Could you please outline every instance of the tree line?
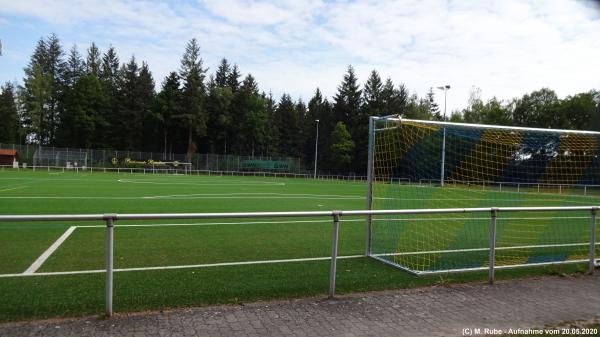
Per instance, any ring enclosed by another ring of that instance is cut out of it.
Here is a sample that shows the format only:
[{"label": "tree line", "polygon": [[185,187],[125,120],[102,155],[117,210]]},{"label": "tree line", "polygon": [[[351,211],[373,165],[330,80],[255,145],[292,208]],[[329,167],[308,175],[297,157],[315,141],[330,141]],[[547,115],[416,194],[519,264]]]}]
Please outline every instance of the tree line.
[{"label": "tree line", "polygon": [[[167,158],[171,153],[187,153],[189,157],[196,152],[225,154],[298,157],[310,168],[313,163],[318,119],[319,145],[319,167],[321,171],[341,173],[365,173],[367,153],[368,117],[399,114],[406,118],[443,120],[443,116],[431,88],[424,98],[410,93],[404,84],[395,85],[391,78],[383,79],[376,70],[372,71],[362,88],[352,66],[348,66],[335,95],[328,100],[317,87],[310,101],[295,100],[287,93],[276,99],[269,93],[261,92],[255,78],[250,74],[243,76],[239,68],[224,58],[213,73],[209,74],[203,63],[198,42],[195,38],[188,42],[178,68],[164,78],[157,93],[154,78],[146,62],[140,62],[132,55],[127,62],[121,62],[113,46],[102,53],[93,42],[83,56],[75,45],[65,52],[57,36],[53,34],[38,41],[26,67],[22,84],[5,83],[0,90],[0,143],[28,143],[52,146],[163,152]],[[478,89],[472,91],[468,107],[450,114],[450,121],[550,128],[600,130],[600,92],[593,90],[559,99],[554,91],[544,88],[509,101],[501,101],[495,98],[483,102]]]}]

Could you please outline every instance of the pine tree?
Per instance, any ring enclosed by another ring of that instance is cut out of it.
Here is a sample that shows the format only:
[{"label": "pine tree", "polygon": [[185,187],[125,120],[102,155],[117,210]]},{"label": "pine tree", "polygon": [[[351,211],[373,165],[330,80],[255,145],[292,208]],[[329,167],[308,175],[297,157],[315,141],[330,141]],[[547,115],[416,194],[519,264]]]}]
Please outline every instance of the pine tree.
[{"label": "pine tree", "polygon": [[119,71],[119,76],[117,84],[116,110],[116,118],[112,120],[111,127],[113,144],[116,148],[123,149],[134,150],[139,141],[142,136],[142,120],[137,101],[137,88],[139,72],[139,67],[135,58],[133,55],[128,63],[122,65]]},{"label": "pine tree", "polygon": [[146,62],[143,62],[137,80],[135,97],[142,123],[141,125],[143,137],[138,140],[139,142],[136,147],[138,149],[148,151],[154,151],[161,148],[160,142],[156,139],[155,134],[159,131],[160,127],[158,119],[154,114],[153,108],[155,96],[155,82]]},{"label": "pine tree", "polygon": [[431,87],[426,96],[426,103],[428,108],[428,112],[430,116],[434,119],[439,121],[443,120],[443,116],[442,116],[438,105],[435,100],[435,95],[432,88]]},{"label": "pine tree", "polygon": [[279,127],[281,124],[279,117],[277,114],[277,105],[271,92],[269,95],[265,97],[266,102],[266,106],[267,124],[270,126],[267,130],[265,150],[265,155],[276,155],[280,153],[280,140]]},{"label": "pine tree", "polygon": [[308,116],[306,125],[308,138],[306,144],[307,159],[314,160],[314,142],[316,139],[316,120],[319,119],[319,133],[318,152],[319,170],[325,169],[328,163],[326,159],[329,155],[330,138],[335,126],[335,122],[331,105],[326,98],[324,98],[319,88],[317,88],[314,95],[308,103]]},{"label": "pine tree", "polygon": [[223,87],[229,86],[228,85],[228,83],[229,77],[231,73],[231,68],[227,60],[228,59],[223,58],[216,72],[214,81],[216,86]]},{"label": "pine tree", "polygon": [[373,70],[370,75],[364,87],[363,93],[364,99],[364,104],[366,109],[366,113],[371,116],[378,116],[382,115],[383,105],[383,84],[379,75],[376,70]]},{"label": "pine tree", "polygon": [[100,71],[101,63],[100,56],[100,52],[98,48],[93,41],[91,45],[87,51],[87,56],[85,66],[86,64],[86,72],[93,75],[98,76]]},{"label": "pine tree", "polygon": [[20,126],[17,107],[16,104],[16,98],[15,87],[9,82],[8,82],[0,88],[0,143],[20,143]]},{"label": "pine tree", "polygon": [[240,86],[239,79],[241,75],[236,64],[235,66],[235,63],[232,69],[227,78],[227,84],[231,89],[234,93],[238,91]]},{"label": "pine tree", "polygon": [[114,86],[116,82],[118,76],[119,66],[119,59],[117,55],[116,51],[113,46],[110,46],[108,50],[104,54],[102,57],[102,61],[101,66],[99,71],[99,75],[100,79],[104,81],[109,83]]},{"label": "pine tree", "polygon": [[206,134],[206,125],[208,118],[204,105],[205,93],[204,81],[206,69],[202,68],[203,61],[200,55],[200,48],[196,39],[192,39],[188,43],[184,54],[181,61],[180,76],[182,80],[183,88],[182,110],[178,117],[182,122],[182,125],[188,130],[187,159],[191,161],[192,154],[196,151],[197,147],[193,139],[195,134],[203,138]]},{"label": "pine tree", "polygon": [[341,84],[338,88],[338,92],[334,98],[334,106],[335,116],[337,121],[343,121],[346,126],[350,126],[350,130],[352,130],[353,122],[356,122],[357,116],[359,115],[362,102],[362,92],[358,83],[357,82],[358,80],[354,72],[354,68],[350,65],[348,68],[347,72],[344,76]]},{"label": "pine tree", "polygon": [[109,108],[109,101],[104,86],[97,76],[90,74],[83,74],[77,81],[69,91],[68,98],[68,108],[63,113],[61,120],[62,126],[57,135],[59,144],[70,147],[91,148],[97,145],[97,132],[96,127],[102,124],[98,122],[99,114]]},{"label": "pine tree", "polygon": [[179,78],[178,74],[175,72],[171,72],[165,79],[162,84],[162,88],[156,98],[156,115],[161,127],[163,138],[163,159],[165,160],[170,157],[172,146],[172,134],[174,130],[174,116],[180,114],[181,104],[181,96]]},{"label": "pine tree", "polygon": [[52,80],[50,76],[42,71],[42,67],[38,62],[36,64],[33,56],[31,63],[25,70],[24,86],[21,92],[21,99],[24,103],[25,112],[25,116],[30,135],[40,146],[49,144],[50,140],[48,134],[48,113],[46,104],[50,97],[51,91]]},{"label": "pine tree", "polygon": [[84,73],[85,65],[76,45],[73,45],[69,52],[65,73],[65,85],[70,86],[68,87],[73,87],[74,85]]},{"label": "pine tree", "polygon": [[248,74],[244,80],[240,88],[239,92],[243,97],[243,106],[245,111],[244,115],[242,133],[242,138],[247,140],[246,146],[250,148],[246,152],[254,156],[256,153],[264,151],[267,137],[268,119],[266,108],[266,103],[262,96],[258,94],[258,86],[252,75]]},{"label": "pine tree", "polygon": [[63,56],[62,48],[58,39],[54,33],[45,40],[43,38],[38,41],[37,45],[28,65],[25,69],[24,87],[22,93],[26,116],[32,123],[30,124],[32,135],[40,145],[45,144],[52,144],[54,141],[61,110],[60,104],[62,99],[66,64],[62,58]]},{"label": "pine tree", "polygon": [[297,150],[301,145],[301,140],[299,139],[300,133],[300,121],[298,117],[296,108],[291,96],[287,94],[283,94],[276,110],[276,117],[279,136],[280,152],[282,155],[291,156],[297,156]]}]

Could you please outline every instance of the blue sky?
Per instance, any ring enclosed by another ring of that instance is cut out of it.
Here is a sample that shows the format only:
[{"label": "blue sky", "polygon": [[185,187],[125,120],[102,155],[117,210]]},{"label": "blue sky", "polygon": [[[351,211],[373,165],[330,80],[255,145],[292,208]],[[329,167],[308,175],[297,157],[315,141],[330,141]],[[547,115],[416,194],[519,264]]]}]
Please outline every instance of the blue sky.
[{"label": "blue sky", "polygon": [[[160,1],[92,0],[0,0],[0,36],[5,54],[0,58],[0,82],[21,81],[24,68],[38,38],[55,32],[67,50],[75,43],[83,54],[93,40],[103,52],[110,45],[115,46],[122,62],[133,55],[148,62],[158,85],[169,71],[177,70],[186,42],[193,37],[199,39],[205,64],[213,73],[222,57],[238,64],[243,74],[252,73],[260,84],[260,89],[278,96],[285,92],[308,101],[317,86],[328,96],[334,95],[348,64],[352,64],[363,84],[372,69],[377,69],[383,78],[390,77],[396,84],[403,83],[412,91],[423,97],[429,88],[445,84],[453,86],[448,93],[448,111],[464,108],[474,87],[480,88],[481,97],[507,99],[544,87],[551,87],[562,97],[600,87],[600,6],[597,1],[546,0],[532,1],[519,0],[477,1],[428,0],[386,1],[308,1],[190,0]],[[443,95],[436,96],[443,108]]]}]

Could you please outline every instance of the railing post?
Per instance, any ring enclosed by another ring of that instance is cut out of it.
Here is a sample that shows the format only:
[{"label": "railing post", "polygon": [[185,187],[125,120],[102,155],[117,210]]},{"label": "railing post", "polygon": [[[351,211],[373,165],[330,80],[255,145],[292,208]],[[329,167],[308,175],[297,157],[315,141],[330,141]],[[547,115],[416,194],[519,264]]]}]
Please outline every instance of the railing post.
[{"label": "railing post", "polygon": [[491,212],[491,216],[489,232],[489,277],[489,283],[492,284],[494,283],[494,269],[495,259],[496,239],[496,235],[497,213],[497,209],[492,207]]},{"label": "railing post", "polygon": [[332,240],[331,261],[330,266],[329,289],[329,298],[333,298],[335,295],[336,271],[336,267],[338,248],[338,244],[339,224],[341,211],[333,211],[333,223]]},{"label": "railing post", "polygon": [[592,207],[591,212],[590,240],[589,253],[589,261],[588,272],[591,276],[592,275],[594,274],[595,264],[595,256],[596,234],[596,219],[597,209],[596,207]]},{"label": "railing post", "polygon": [[111,317],[113,312],[112,306],[113,298],[113,263],[114,251],[113,247],[114,239],[114,216],[106,216],[107,235],[106,236],[106,264],[105,287],[105,311],[107,317]]}]

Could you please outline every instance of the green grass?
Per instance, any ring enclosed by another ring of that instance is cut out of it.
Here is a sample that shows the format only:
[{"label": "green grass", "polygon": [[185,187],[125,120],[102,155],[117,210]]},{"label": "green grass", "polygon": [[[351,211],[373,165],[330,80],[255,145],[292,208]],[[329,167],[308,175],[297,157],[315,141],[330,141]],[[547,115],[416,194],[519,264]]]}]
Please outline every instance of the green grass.
[{"label": "green grass", "polygon": [[[293,211],[365,209],[365,183],[245,177],[150,175],[134,174],[20,172],[0,170],[0,214],[155,213],[208,212]],[[115,268],[154,267],[329,256],[331,247],[331,218],[263,218],[259,219],[171,220],[167,221],[117,221],[115,231]],[[162,270],[115,272],[114,309],[118,312],[145,310],[208,304],[245,302],[257,300],[324,295],[328,288],[329,261],[302,262]],[[21,273],[70,226],[79,226],[37,272],[53,272],[104,269],[105,231],[103,222],[30,222],[24,223],[0,223],[0,274]],[[0,321],[95,314],[102,314],[104,304],[104,273],[89,274],[0,278]],[[367,258],[356,258],[338,261],[337,292],[346,293],[485,280],[487,273],[477,272],[439,276],[416,277]],[[364,222],[358,218],[344,217],[340,230],[339,255],[361,255],[364,251]],[[535,275],[580,272],[584,270],[582,265],[497,271],[499,279]],[[461,192],[450,190],[450,197],[458,199],[463,207],[472,207],[482,200],[481,191]],[[569,196],[544,195],[542,199],[553,199],[553,205],[568,204]],[[420,207],[438,207],[435,201],[414,203]],[[161,224],[188,224],[188,225],[145,227],[130,225],[153,225]],[[441,191],[423,189],[424,195],[437,195]],[[455,229],[464,228],[465,222],[457,219]],[[508,198],[523,197],[516,194]],[[523,224],[511,224],[519,228]],[[450,234],[460,236],[458,231]]]}]

